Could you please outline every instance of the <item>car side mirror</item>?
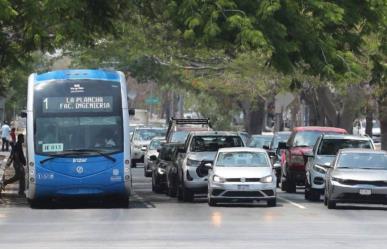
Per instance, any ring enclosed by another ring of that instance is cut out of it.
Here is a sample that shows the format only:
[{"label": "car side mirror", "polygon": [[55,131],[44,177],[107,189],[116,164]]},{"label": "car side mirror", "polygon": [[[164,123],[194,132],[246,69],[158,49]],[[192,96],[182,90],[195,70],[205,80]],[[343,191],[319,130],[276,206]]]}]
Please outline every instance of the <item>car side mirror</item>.
[{"label": "car side mirror", "polygon": [[268,145],[263,145],[263,149],[268,150],[270,149]]},{"label": "car side mirror", "polygon": [[183,148],[178,148],[178,153],[186,153],[186,150]]},{"label": "car side mirror", "polygon": [[305,152],[303,156],[305,161],[306,161],[310,158],[313,158],[314,156],[315,155],[311,152],[306,152],[306,154]]},{"label": "car side mirror", "polygon": [[129,109],[128,113],[129,111],[129,116],[134,116],[135,114],[135,109]]},{"label": "car side mirror", "polygon": [[208,168],[208,170],[213,169],[213,167],[212,163],[205,163],[204,166],[207,170]]},{"label": "car side mirror", "polygon": [[154,155],[151,155],[150,158],[151,161],[156,161],[157,159],[158,158]]},{"label": "car side mirror", "polygon": [[20,115],[22,118],[26,118],[27,116],[27,112],[21,112]]},{"label": "car side mirror", "polygon": [[283,149],[287,149],[288,147],[286,143],[287,142],[279,142],[278,144],[278,148],[279,150]]},{"label": "car side mirror", "polygon": [[147,146],[142,146],[141,151],[146,151],[147,150]]}]

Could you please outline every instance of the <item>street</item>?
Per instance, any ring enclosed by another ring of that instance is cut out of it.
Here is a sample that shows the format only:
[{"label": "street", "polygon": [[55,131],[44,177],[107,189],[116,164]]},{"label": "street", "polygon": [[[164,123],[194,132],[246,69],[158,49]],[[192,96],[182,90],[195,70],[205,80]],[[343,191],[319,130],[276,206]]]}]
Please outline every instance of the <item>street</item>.
[{"label": "street", "polygon": [[163,194],[155,194],[151,192],[151,178],[143,178],[143,166],[133,169],[133,180],[134,190],[129,209],[109,208],[98,202],[88,203],[59,203],[45,209],[30,209],[25,199],[16,197],[16,189],[6,190],[0,203],[0,248],[171,248],[244,248],[248,247],[293,248],[356,248],[379,248],[386,242],[387,218],[385,214],[387,207],[381,206],[345,205],[336,210],[328,210],[321,202],[315,203],[304,201],[303,190],[299,189],[297,194],[287,194],[280,191],[277,207],[271,208],[266,207],[266,203],[256,204],[233,204],[212,208],[207,205],[206,198],[200,198],[193,203],[182,203]]}]

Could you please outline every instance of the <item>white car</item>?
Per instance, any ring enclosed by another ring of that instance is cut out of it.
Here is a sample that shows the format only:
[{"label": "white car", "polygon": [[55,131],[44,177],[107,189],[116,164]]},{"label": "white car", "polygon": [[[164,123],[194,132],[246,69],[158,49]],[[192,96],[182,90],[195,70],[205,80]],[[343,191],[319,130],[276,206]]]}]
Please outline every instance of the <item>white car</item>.
[{"label": "white car", "polygon": [[[353,134],[355,135],[359,135],[363,136],[366,135],[366,120],[364,119],[358,119],[354,121],[353,128]],[[381,143],[381,134],[380,121],[378,120],[373,120],[372,133],[372,138],[375,144],[376,143]]]},{"label": "white car", "polygon": [[276,206],[276,177],[268,155],[264,149],[243,147],[239,148],[223,148],[219,150],[213,164],[205,164],[210,168],[208,180],[208,204],[211,206],[216,206],[218,202],[223,202],[231,200],[262,200],[267,201],[267,206]]}]

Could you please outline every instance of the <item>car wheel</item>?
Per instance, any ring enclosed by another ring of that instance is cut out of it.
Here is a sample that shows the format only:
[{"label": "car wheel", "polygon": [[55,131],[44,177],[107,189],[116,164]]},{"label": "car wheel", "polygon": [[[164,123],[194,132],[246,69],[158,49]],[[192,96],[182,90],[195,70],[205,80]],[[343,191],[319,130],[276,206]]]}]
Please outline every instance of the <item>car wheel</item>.
[{"label": "car wheel", "polygon": [[167,195],[171,197],[176,197],[177,192],[175,187],[174,184],[173,185],[171,181],[168,181],[167,184],[168,187],[167,191]]},{"label": "car wheel", "polygon": [[336,201],[335,201],[328,199],[327,201],[327,205],[328,209],[335,209],[336,207]]},{"label": "car wheel", "polygon": [[281,172],[281,180],[280,178],[281,185],[281,189],[282,191],[286,191],[287,189],[287,184],[285,176],[282,174],[282,170]]},{"label": "car wheel", "polygon": [[309,198],[311,201],[315,201],[316,202],[320,200],[320,192],[317,190],[313,188],[310,188],[310,192],[309,196],[310,194]]},{"label": "car wheel", "polygon": [[287,193],[296,193],[296,182],[291,179],[287,179],[286,181],[287,185],[286,190]]},{"label": "car wheel", "polygon": [[131,161],[131,168],[136,168],[136,161],[137,160],[133,159]]},{"label": "car wheel", "polygon": [[182,191],[182,200],[185,202],[192,202],[194,198],[194,195],[189,189],[185,188],[184,184],[183,186]]},{"label": "car wheel", "polygon": [[209,197],[208,198],[208,205],[212,207],[217,206],[217,201],[216,200]]},{"label": "car wheel", "polygon": [[267,206],[270,207],[275,207],[277,202],[276,199],[276,198],[272,199],[269,199],[267,202]]},{"label": "car wheel", "polygon": [[310,187],[306,179],[305,181],[305,189],[304,196],[305,200],[310,200]]},{"label": "car wheel", "polygon": [[324,194],[324,205],[327,206],[328,201],[326,196]]},{"label": "car wheel", "polygon": [[162,193],[163,190],[160,184],[160,180],[158,176],[157,175],[153,173],[152,176],[152,191],[156,193]]}]

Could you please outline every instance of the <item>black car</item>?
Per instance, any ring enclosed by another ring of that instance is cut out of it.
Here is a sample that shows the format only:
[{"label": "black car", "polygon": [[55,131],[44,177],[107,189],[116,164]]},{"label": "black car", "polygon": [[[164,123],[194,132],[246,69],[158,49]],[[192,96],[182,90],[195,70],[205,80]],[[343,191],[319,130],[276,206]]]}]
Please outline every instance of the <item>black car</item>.
[{"label": "black car", "polygon": [[165,191],[166,189],[166,170],[167,166],[171,163],[173,157],[172,156],[176,150],[176,144],[172,143],[164,143],[166,144],[162,144],[158,157],[152,156],[151,160],[155,160],[155,166],[152,170],[152,191],[156,193],[161,193]]},{"label": "black car", "polygon": [[184,143],[175,143],[170,145],[174,145],[174,149],[172,149],[171,158],[166,167],[166,192],[168,196],[172,197],[176,197],[177,193],[178,183],[178,171],[179,149],[184,149]]}]

